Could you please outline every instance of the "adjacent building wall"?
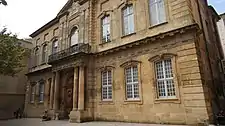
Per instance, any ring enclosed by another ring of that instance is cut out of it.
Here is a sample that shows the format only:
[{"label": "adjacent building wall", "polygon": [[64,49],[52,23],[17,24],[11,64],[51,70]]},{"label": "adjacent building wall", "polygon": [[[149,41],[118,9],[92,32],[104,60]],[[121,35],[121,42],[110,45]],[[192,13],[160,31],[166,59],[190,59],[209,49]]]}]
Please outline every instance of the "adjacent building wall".
[{"label": "adjacent building wall", "polygon": [[[0,100],[1,98],[0,107],[0,119],[5,119],[12,118],[13,116],[13,112],[15,112],[18,108],[22,109],[24,108],[25,92],[26,85],[27,81],[27,77],[25,75],[27,72],[28,57],[26,57],[22,62],[25,66],[21,72],[17,73],[14,77],[8,76],[0,76]],[[24,40],[19,40],[20,46],[25,47],[23,48],[31,49],[32,47],[32,43]]]},{"label": "adjacent building wall", "polygon": [[223,50],[223,55],[225,55],[225,13],[220,15],[221,18],[217,23],[219,34],[221,43]]}]

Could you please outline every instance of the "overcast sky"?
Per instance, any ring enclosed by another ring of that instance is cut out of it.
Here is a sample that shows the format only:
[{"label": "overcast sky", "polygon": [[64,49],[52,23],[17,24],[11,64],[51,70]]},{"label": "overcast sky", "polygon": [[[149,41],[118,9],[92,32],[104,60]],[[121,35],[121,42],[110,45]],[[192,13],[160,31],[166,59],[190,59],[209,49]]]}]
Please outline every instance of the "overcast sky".
[{"label": "overcast sky", "polygon": [[[8,4],[6,7],[1,5],[0,8],[0,29],[2,29],[5,25],[12,33],[16,33],[19,37],[20,38],[25,38],[29,37],[30,34],[45,24],[56,16],[59,11],[63,6],[66,2],[68,0],[7,0]],[[219,14],[225,12],[225,0],[208,0],[210,4],[212,4],[218,12]]]}]

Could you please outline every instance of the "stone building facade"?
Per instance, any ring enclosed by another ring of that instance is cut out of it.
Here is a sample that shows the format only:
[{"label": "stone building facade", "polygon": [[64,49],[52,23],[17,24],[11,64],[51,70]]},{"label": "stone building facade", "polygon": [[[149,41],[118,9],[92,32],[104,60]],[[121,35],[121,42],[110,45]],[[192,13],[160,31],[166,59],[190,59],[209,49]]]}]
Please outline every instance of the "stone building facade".
[{"label": "stone building facade", "polygon": [[54,19],[30,35],[33,39],[34,46],[32,59],[28,75],[29,81],[27,85],[27,91],[25,112],[28,117],[40,117],[44,110],[48,110],[53,118],[68,119],[72,122],[81,122],[89,120],[102,120],[136,122],[157,123],[188,124],[197,123],[206,120],[212,121],[214,109],[218,110],[221,106],[218,98],[223,98],[223,84],[223,79],[220,61],[223,57],[218,39],[218,34],[215,25],[219,17],[212,7],[208,7],[207,0],[69,0]]},{"label": "stone building facade", "polygon": [[220,15],[221,18],[217,23],[219,33],[222,46],[223,50],[223,54],[225,54],[225,35],[224,37],[225,33],[225,13]]},{"label": "stone building facade", "polygon": [[[1,98],[0,107],[0,120],[3,119],[10,119],[14,117],[13,112],[14,112],[20,108],[21,110],[24,108],[25,94],[25,89],[27,82],[27,78],[25,74],[27,73],[27,69],[28,57],[25,57],[22,61],[23,65],[25,65],[23,69],[18,73],[14,76],[8,76],[0,75],[0,100]],[[32,44],[30,41],[24,40],[19,40],[18,43],[21,46],[27,49],[31,49],[32,48]],[[18,104],[15,104],[16,103]]]}]

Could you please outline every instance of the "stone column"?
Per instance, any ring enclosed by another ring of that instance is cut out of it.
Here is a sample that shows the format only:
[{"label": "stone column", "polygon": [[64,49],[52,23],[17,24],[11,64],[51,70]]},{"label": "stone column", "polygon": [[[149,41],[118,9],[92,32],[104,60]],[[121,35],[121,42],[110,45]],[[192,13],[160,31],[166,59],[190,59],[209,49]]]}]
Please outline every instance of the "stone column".
[{"label": "stone column", "polygon": [[74,79],[73,92],[73,111],[76,111],[77,109],[77,107],[78,103],[77,105],[78,99],[77,100],[78,91],[77,87],[78,83],[78,67],[75,67],[74,70]]},{"label": "stone column", "polygon": [[60,76],[60,72],[58,71],[56,72],[55,81],[55,86],[54,90],[55,88],[54,95],[54,101],[53,104],[54,102],[53,109],[56,110],[54,111],[59,110],[59,86]]},{"label": "stone column", "polygon": [[[77,108],[73,108],[72,112],[71,110],[69,117],[70,115],[70,122],[74,123],[75,122],[79,123],[85,120],[82,119],[85,119],[84,103],[84,75],[85,77],[84,70],[84,66],[80,66],[79,68],[79,72],[78,76],[79,75],[78,79],[77,83],[78,81],[78,85],[76,85],[76,89],[74,89],[74,92],[77,92],[78,97],[78,99],[76,95],[75,97],[76,94],[74,94],[74,96],[75,100],[78,100],[78,104],[77,102],[78,108],[76,109]],[[76,103],[73,104],[76,105]]]},{"label": "stone column", "polygon": [[85,77],[84,72],[84,66],[80,66],[79,71],[79,87],[78,85],[79,89],[78,94],[79,92],[78,97],[78,109],[79,111],[83,111],[84,109],[84,75]]},{"label": "stone column", "polygon": [[55,73],[53,73],[51,82],[50,91],[50,103],[49,108],[52,109],[53,109],[53,105],[54,93],[54,83],[55,77]]}]

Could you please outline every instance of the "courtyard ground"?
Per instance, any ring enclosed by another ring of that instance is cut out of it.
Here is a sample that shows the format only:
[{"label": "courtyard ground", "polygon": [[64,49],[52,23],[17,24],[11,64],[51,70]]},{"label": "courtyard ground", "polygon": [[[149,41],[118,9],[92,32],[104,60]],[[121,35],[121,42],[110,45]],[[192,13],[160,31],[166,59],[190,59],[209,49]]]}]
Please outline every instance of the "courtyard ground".
[{"label": "courtyard ground", "polygon": [[[1,120],[0,122],[0,126],[164,126],[166,125],[152,124],[142,124],[128,123],[112,122],[90,122],[77,124],[75,123],[70,123],[67,121],[51,121],[43,122],[39,119],[36,119],[30,118],[28,119],[21,119],[5,120]],[[174,124],[173,126],[175,126]]]}]

